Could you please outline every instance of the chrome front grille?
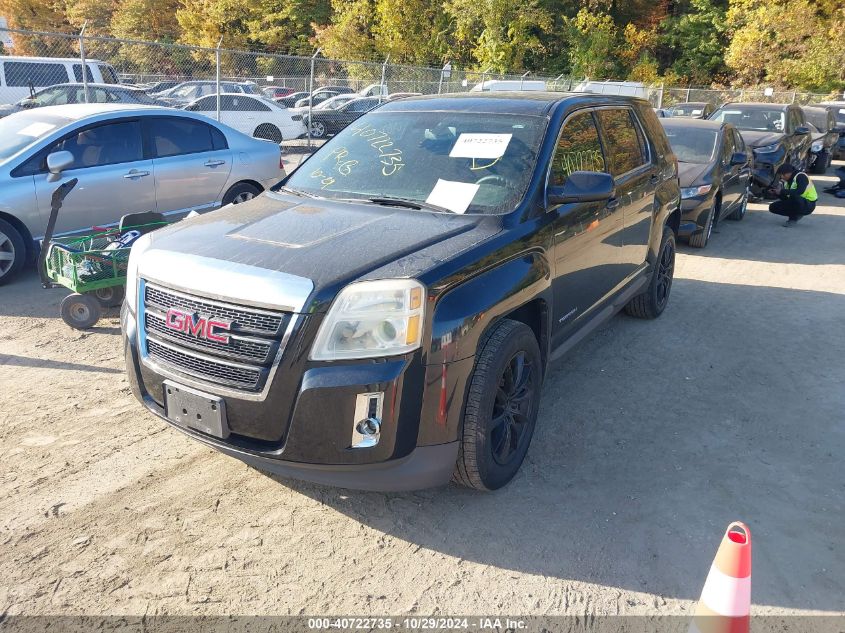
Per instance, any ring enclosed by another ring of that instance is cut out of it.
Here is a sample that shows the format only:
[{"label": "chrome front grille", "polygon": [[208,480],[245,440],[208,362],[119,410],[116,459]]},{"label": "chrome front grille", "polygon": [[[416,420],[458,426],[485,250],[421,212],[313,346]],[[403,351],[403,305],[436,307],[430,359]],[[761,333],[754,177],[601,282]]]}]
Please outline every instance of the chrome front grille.
[{"label": "chrome front grille", "polygon": [[[275,312],[234,304],[175,291],[144,282],[143,298],[143,352],[151,360],[169,371],[205,382],[245,391],[258,391],[262,389],[272,366],[278,356],[283,337],[293,316],[291,313]],[[231,322],[231,329],[227,332],[228,342],[221,342],[195,336],[183,331],[166,327],[166,314],[172,309],[204,318]]]}]

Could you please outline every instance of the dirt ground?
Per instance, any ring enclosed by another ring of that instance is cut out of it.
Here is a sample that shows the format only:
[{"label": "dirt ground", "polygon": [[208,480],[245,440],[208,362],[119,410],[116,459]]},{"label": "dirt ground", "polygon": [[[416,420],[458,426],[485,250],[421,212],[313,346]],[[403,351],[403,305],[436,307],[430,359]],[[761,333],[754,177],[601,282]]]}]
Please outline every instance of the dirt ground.
[{"label": "dirt ground", "polygon": [[658,322],[644,322],[619,315],[554,366],[547,377],[536,435],[521,473],[504,490],[484,495],[453,486],[409,494],[360,493],[270,477],[188,439],[142,409],[131,395],[124,376],[117,312],[89,332],[72,331],[57,317],[62,290],[43,291],[33,273],[0,290],[0,614],[395,614],[684,614],[698,597],[721,535],[731,519],[749,523],[754,539],[753,600],[755,613],[842,613],[845,590],[845,312],[845,202],[824,194],[814,215],[791,230],[756,204],[742,223],[723,222],[705,251],[681,248],[670,305]]}]

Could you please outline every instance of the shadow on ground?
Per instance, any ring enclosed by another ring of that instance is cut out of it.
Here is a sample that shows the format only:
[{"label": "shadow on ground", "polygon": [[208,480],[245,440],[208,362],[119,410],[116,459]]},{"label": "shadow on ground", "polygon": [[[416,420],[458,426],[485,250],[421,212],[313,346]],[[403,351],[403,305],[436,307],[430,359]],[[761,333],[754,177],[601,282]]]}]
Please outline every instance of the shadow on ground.
[{"label": "shadow on ground", "polygon": [[840,457],[845,449],[845,366],[845,336],[841,321],[845,308],[844,295],[676,280],[670,309],[655,323],[618,316],[551,369],[545,384],[538,429],[522,471],[508,487],[493,493],[477,493],[454,486],[414,493],[384,494],[341,490],[282,479],[276,480],[365,524],[423,548],[498,568],[696,600],[725,526],[734,519],[746,520],[754,534],[754,603],[788,608],[840,610],[845,589],[845,552],[841,549],[844,487]]}]

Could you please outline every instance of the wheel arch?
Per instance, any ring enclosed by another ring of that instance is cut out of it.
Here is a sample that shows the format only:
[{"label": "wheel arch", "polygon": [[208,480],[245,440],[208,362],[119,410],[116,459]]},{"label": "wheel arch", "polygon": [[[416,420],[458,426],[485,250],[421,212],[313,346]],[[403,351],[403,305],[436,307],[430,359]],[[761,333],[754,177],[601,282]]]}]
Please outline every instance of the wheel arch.
[{"label": "wheel arch", "polygon": [[0,211],[0,219],[5,221],[18,231],[24,241],[25,246],[27,250],[27,254],[28,258],[32,258],[37,252],[37,247],[31,233],[24,223],[20,219],[15,216],[3,211]]}]

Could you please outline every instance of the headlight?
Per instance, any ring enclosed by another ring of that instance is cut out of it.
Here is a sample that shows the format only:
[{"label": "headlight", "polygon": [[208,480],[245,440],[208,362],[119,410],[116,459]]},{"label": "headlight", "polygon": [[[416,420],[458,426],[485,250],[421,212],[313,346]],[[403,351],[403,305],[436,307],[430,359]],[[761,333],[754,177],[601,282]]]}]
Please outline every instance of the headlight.
[{"label": "headlight", "polygon": [[686,199],[706,194],[711,190],[712,186],[711,184],[695,187],[681,188],[681,195],[682,199]]},{"label": "headlight", "polygon": [[817,141],[812,143],[811,148],[811,152],[816,153],[821,152],[823,148],[823,142],[821,141]]},{"label": "headlight", "polygon": [[772,145],[762,146],[757,148],[753,148],[753,152],[758,154],[763,153],[770,153],[775,152],[779,150],[780,146],[779,144],[770,144]]},{"label": "headlight", "polygon": [[148,249],[151,243],[152,235],[149,233],[138,238],[132,245],[127,265],[127,274],[125,296],[130,310],[134,315],[136,312],[137,290],[137,272],[139,260],[144,251]]},{"label": "headlight", "polygon": [[424,314],[424,287],[419,282],[409,279],[390,279],[353,283],[343,289],[333,303],[320,328],[310,355],[311,360],[358,359],[403,354],[414,350],[420,347]]}]

